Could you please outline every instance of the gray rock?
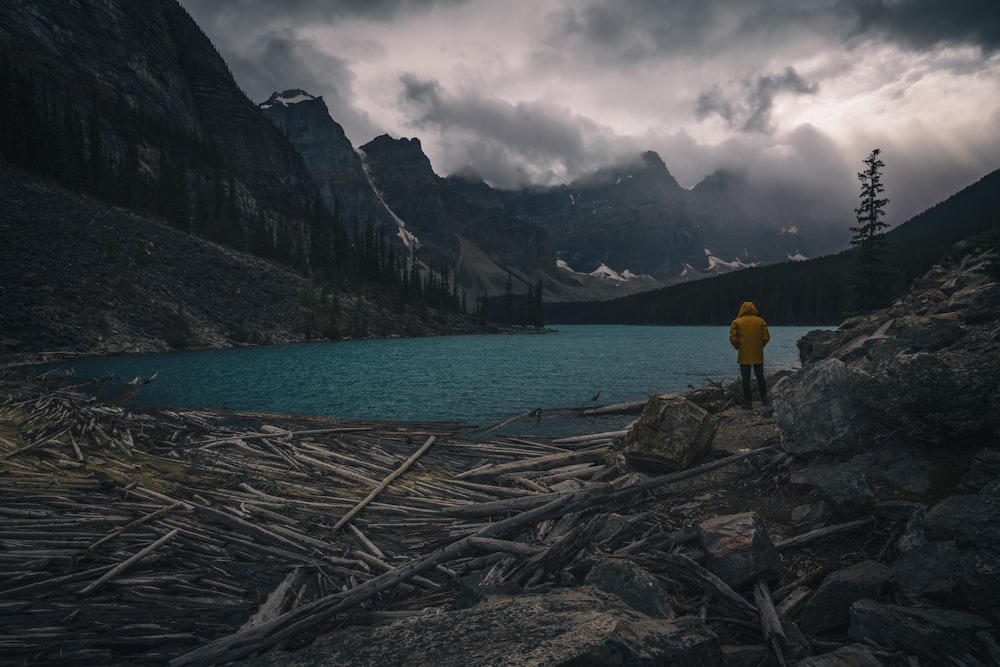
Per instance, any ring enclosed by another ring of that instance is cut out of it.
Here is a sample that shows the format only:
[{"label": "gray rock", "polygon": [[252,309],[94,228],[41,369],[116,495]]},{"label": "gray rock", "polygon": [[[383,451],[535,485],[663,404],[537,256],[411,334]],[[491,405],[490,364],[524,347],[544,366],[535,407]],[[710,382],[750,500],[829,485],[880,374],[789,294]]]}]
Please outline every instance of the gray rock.
[{"label": "gray rock", "polygon": [[883,663],[874,655],[868,647],[862,644],[851,644],[821,655],[806,658],[795,663],[795,667],[882,667]]},{"label": "gray rock", "polygon": [[847,626],[850,621],[850,606],[859,599],[879,599],[888,590],[891,574],[889,567],[873,560],[865,560],[829,574],[803,608],[799,625],[803,632],[810,635],[817,635]]},{"label": "gray rock", "polygon": [[704,409],[680,394],[657,394],[649,399],[639,418],[629,430],[624,442],[623,453],[630,465],[639,470],[650,472],[668,472],[686,468],[708,450],[718,428],[718,421]]},{"label": "gray rock", "polygon": [[967,605],[1000,623],[1000,606],[997,601],[1000,600],[1000,553],[994,550],[972,549],[962,553],[960,561],[960,580],[959,587],[963,598]]},{"label": "gray rock", "polygon": [[891,440],[879,446],[870,448],[863,454],[852,459],[852,463],[860,467],[868,478],[885,482],[896,488],[909,494],[921,495],[928,493],[930,486],[930,466],[926,458],[917,449],[895,440]]},{"label": "gray rock", "polygon": [[985,488],[989,483],[1000,479],[1000,450],[985,448],[974,454],[970,462],[969,468],[960,483],[959,488],[963,493],[976,494]]},{"label": "gray rock", "polygon": [[896,336],[899,340],[913,351],[920,351],[933,352],[952,345],[960,339],[963,333],[962,322],[957,313],[950,312],[936,314],[928,316],[909,316],[898,320]]},{"label": "gray rock", "polygon": [[811,486],[819,491],[823,498],[836,513],[844,517],[854,516],[867,511],[873,494],[865,476],[865,467],[850,462],[830,465],[817,465],[794,473],[789,477],[792,483]]},{"label": "gray rock", "polygon": [[916,653],[930,660],[927,664],[945,664],[945,657],[950,653],[968,653],[968,646],[977,644],[976,632],[991,629],[991,623],[982,616],[962,611],[931,608],[913,608],[881,603],[871,600],[859,600],[852,605],[850,614],[851,620],[848,636],[855,641],[873,642],[880,646],[902,650],[908,653]]},{"label": "gray rock", "polygon": [[1000,284],[993,282],[984,284],[965,287],[955,292],[951,297],[948,303],[948,307],[960,311],[965,321],[971,324],[977,324],[994,320],[1000,313]]},{"label": "gray rock", "polygon": [[892,566],[893,576],[902,590],[911,598],[919,598],[947,606],[957,606],[961,604],[959,587],[961,579],[961,554],[952,540],[935,542],[927,541],[922,544],[910,547],[900,553]]},{"label": "gray rock", "polygon": [[757,667],[768,662],[773,656],[771,648],[764,644],[753,644],[751,645],[724,645],[722,648],[726,667]]},{"label": "gray rock", "polygon": [[706,568],[718,576],[733,588],[738,589],[759,578],[774,579],[780,577],[784,570],[783,563],[769,535],[763,519],[754,511],[739,514],[716,517],[703,522],[699,527],[701,545],[706,554]]},{"label": "gray rock", "polygon": [[932,540],[954,540],[959,548],[978,547],[1000,550],[1000,495],[981,493],[976,495],[957,495],[946,498],[930,509],[927,515],[925,528],[928,538]]},{"label": "gray rock", "polygon": [[826,501],[821,499],[815,502],[797,506],[791,511],[789,518],[793,526],[798,533],[806,532],[810,530],[822,527],[827,523],[832,515],[831,507]]},{"label": "gray rock", "polygon": [[877,520],[890,523],[899,523],[908,521],[917,512],[921,511],[926,512],[927,508],[926,504],[900,500],[888,500],[886,501],[878,502],[875,506],[873,514]]},{"label": "gray rock", "polygon": [[686,618],[674,622],[650,618],[625,606],[617,597],[592,588],[556,590],[544,595],[498,596],[468,610],[420,615],[373,627],[356,627],[334,632],[293,653],[275,651],[242,663],[252,667],[311,667],[315,665],[377,665],[384,667],[467,667],[471,665],[504,665],[510,667],[567,667],[585,665],[653,666],[666,664],[684,667],[721,667],[725,664],[718,638],[698,619]]},{"label": "gray rock", "polygon": [[666,592],[658,579],[644,570],[632,561],[621,559],[601,559],[596,562],[585,578],[585,582],[602,590],[616,595],[632,608],[654,618],[669,618],[674,615]]},{"label": "gray rock", "polygon": [[840,339],[836,331],[828,330],[814,330],[807,333],[796,342],[801,363],[807,365],[829,357],[840,345]]},{"label": "gray rock", "polygon": [[849,451],[858,444],[862,420],[850,396],[850,379],[845,364],[837,359],[830,358],[805,367],[797,374],[780,381],[774,388],[775,421],[781,432],[781,446],[784,451],[797,456],[806,456],[827,453],[841,453]]}]

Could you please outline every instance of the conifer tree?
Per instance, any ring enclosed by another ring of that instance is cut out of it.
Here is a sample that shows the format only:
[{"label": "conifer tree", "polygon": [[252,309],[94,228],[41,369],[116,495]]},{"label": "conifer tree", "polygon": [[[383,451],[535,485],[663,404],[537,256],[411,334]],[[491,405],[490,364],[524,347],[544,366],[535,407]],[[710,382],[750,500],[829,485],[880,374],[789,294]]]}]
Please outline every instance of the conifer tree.
[{"label": "conifer tree", "polygon": [[506,323],[512,324],[514,316],[513,311],[513,293],[512,276],[510,272],[508,274],[508,279],[505,288],[505,293],[504,298]]},{"label": "conifer tree", "polygon": [[857,174],[860,184],[860,206],[855,209],[857,226],[849,227],[853,234],[850,245],[858,249],[857,261],[852,282],[849,309],[855,312],[865,312],[881,306],[888,300],[893,279],[886,260],[885,230],[890,226],[884,221],[885,207],[889,200],[881,196],[885,189],[882,180],[882,171],[885,165],[880,158],[881,150],[875,147],[864,161],[866,169]]}]

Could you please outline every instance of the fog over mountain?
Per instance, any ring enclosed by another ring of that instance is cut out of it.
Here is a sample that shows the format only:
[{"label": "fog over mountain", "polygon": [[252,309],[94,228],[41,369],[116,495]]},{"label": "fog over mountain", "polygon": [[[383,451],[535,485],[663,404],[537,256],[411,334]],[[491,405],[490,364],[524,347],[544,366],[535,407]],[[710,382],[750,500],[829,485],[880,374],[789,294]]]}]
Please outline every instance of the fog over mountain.
[{"label": "fog over mountain", "polygon": [[601,0],[515,0],[499,3],[482,0],[299,0],[288,4],[252,0],[180,0],[228,61],[240,86],[257,102],[279,89],[302,88],[322,97],[356,147],[382,134],[419,138],[437,173],[445,176],[471,169],[495,188],[562,184],[649,149],[661,155],[680,185],[689,189],[720,168],[738,171],[759,189],[805,195],[806,203],[850,224],[857,194],[856,172],[873,146],[883,150],[889,222],[899,223],[998,166],[1000,130],[1000,10],[991,0],[967,0],[957,7],[939,0],[716,0],[662,3]]}]

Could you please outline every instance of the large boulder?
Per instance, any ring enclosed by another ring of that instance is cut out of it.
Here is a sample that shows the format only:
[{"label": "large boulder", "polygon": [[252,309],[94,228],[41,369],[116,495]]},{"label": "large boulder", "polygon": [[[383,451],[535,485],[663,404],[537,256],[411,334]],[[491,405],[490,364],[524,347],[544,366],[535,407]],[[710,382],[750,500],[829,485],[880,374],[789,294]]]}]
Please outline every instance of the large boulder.
[{"label": "large boulder", "polygon": [[776,548],[770,538],[766,525],[756,511],[737,514],[717,517],[702,522],[699,527],[699,538],[706,555],[706,568],[736,590],[760,578],[774,580],[782,575],[784,567]]},{"label": "large boulder", "polygon": [[383,667],[464,667],[471,665],[504,665],[510,667],[528,667],[586,665],[673,665],[683,667],[722,667],[724,661],[719,640],[700,619],[688,618],[672,621],[653,619],[624,605],[618,597],[589,587],[574,589],[559,589],[543,595],[497,596],[467,610],[417,615],[374,627],[354,627],[334,632],[293,653],[274,651],[242,664],[254,667],[305,667],[315,665],[379,665]]},{"label": "large boulder", "polygon": [[651,397],[646,404],[641,415],[629,430],[624,442],[623,453],[629,463],[636,469],[648,472],[669,472],[687,468],[700,456],[708,450],[718,428],[718,421],[704,409],[679,394],[664,393]]},{"label": "large boulder", "polygon": [[795,667],[883,667],[883,662],[873,654],[869,648],[863,644],[858,643],[840,647],[833,651],[820,655],[806,658],[795,663]]},{"label": "large boulder", "polygon": [[868,509],[873,493],[865,474],[866,470],[863,466],[848,462],[830,465],[817,465],[792,473],[789,478],[792,483],[815,488],[830,507],[843,517],[851,517],[862,513]]},{"label": "large boulder", "polygon": [[857,446],[860,435],[861,416],[851,396],[851,380],[846,364],[835,358],[830,358],[805,367],[798,373],[781,380],[773,389],[776,422],[781,432],[781,446],[784,451],[797,456],[848,452]]},{"label": "large boulder", "polygon": [[585,578],[585,582],[606,592],[615,594],[632,608],[654,618],[669,618],[674,615],[668,596],[659,580],[654,576],[640,567],[632,561],[624,559],[600,559],[593,566]]},{"label": "large boulder", "polygon": [[950,655],[967,653],[970,646],[976,647],[985,654],[990,655],[977,637],[978,633],[990,630],[993,624],[981,616],[962,611],[931,608],[914,608],[882,603],[866,599],[855,602],[850,611],[851,621],[848,636],[857,642],[871,642],[883,647],[903,650],[908,653],[916,653],[928,659],[928,664],[947,664]]},{"label": "large boulder", "polygon": [[803,609],[799,625],[803,632],[810,635],[817,635],[848,626],[850,619],[850,606],[859,599],[878,599],[889,590],[891,572],[888,566],[871,560],[866,560],[833,572],[827,576]]}]

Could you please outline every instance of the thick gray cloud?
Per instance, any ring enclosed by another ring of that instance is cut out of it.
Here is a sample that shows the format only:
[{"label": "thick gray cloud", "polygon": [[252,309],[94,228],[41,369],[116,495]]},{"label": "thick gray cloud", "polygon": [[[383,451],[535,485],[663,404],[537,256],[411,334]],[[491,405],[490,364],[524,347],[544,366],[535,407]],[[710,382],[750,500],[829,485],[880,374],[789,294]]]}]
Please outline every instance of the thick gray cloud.
[{"label": "thick gray cloud", "polygon": [[449,6],[462,5],[466,0],[191,0],[181,3],[192,12],[197,20],[215,23],[222,19],[237,19],[250,24],[266,24],[276,15],[293,24],[300,25],[346,18],[363,18],[381,21],[386,21],[408,13],[426,11],[438,5]]},{"label": "thick gray cloud", "polygon": [[890,222],[900,222],[1000,166],[1000,14],[995,1],[893,0],[373,0],[180,0],[228,61],[241,87],[258,102],[277,90],[299,87],[323,98],[356,147],[383,133],[419,138],[437,173],[474,172],[496,187],[566,182],[645,150],[657,150],[680,183],[690,188],[718,168],[738,168],[768,192],[808,194],[815,206],[850,225],[858,188],[855,175],[871,148],[883,148]]},{"label": "thick gray cloud", "polygon": [[901,1],[881,0],[847,0],[845,6],[850,8],[856,19],[855,31],[859,34],[876,34],[898,42],[910,48],[921,50],[929,49],[942,44],[967,44],[977,46],[985,52],[996,52],[1000,47],[1000,5],[994,0],[905,0]]},{"label": "thick gray cloud", "polygon": [[561,183],[636,153],[637,147],[590,119],[574,115],[570,109],[533,102],[509,103],[501,100],[474,95],[450,95],[438,82],[421,80],[415,74],[402,76],[403,91],[400,103],[416,112],[410,124],[418,135],[429,130],[441,134],[449,149],[438,167],[446,173],[470,169],[497,187],[511,188],[538,183]]},{"label": "thick gray cloud", "polygon": [[737,129],[743,132],[768,133],[774,131],[771,121],[771,114],[775,95],[782,92],[788,92],[794,94],[815,94],[818,89],[818,84],[809,84],[800,77],[791,66],[779,75],[761,75],[754,81],[741,81],[738,86],[743,94],[735,99],[724,91],[717,85],[709,91],[699,95],[696,110],[698,117],[703,118],[712,114],[717,114],[725,120],[728,127]]}]

